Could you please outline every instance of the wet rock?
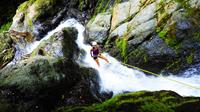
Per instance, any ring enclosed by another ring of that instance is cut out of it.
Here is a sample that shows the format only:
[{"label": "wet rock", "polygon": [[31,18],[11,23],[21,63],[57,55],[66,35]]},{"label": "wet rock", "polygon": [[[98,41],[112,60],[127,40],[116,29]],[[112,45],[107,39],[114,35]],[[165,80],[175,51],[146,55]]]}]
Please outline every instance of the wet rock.
[{"label": "wet rock", "polygon": [[[172,72],[178,71],[187,66],[193,63],[198,63],[199,61],[198,57],[199,41],[198,37],[200,29],[198,23],[199,13],[195,13],[199,11],[198,2],[194,0],[189,1],[191,2],[183,1],[171,1],[173,0],[165,1],[152,0],[146,1],[139,0],[133,1],[129,0],[128,2],[122,3],[117,4],[114,8],[111,21],[112,21],[108,38],[106,40],[104,47],[110,54],[120,60],[128,63],[134,65],[147,69],[151,71],[158,72],[165,70]],[[127,5],[132,2],[136,2],[134,6]],[[123,16],[122,18],[119,12],[123,11]],[[136,9],[135,12],[130,10],[134,7]],[[197,3],[194,7],[191,3]],[[159,46],[157,42],[161,42]]]},{"label": "wet rock", "polygon": [[49,56],[56,58],[61,58],[65,57],[69,59],[67,60],[72,60],[73,62],[74,58],[72,57],[77,57],[78,53],[78,48],[75,42],[76,38],[77,40],[78,33],[76,29],[74,28],[65,28],[61,31],[57,32],[48,39],[40,43],[40,45],[33,51],[32,56],[38,55]]},{"label": "wet rock", "polygon": [[[35,111],[48,112],[52,110],[56,105],[63,104],[71,104],[74,102],[78,104],[85,104],[92,103],[100,101],[99,96],[99,80],[97,74],[95,70],[86,68],[80,66],[77,62],[79,55],[79,50],[77,45],[75,41],[77,37],[77,30],[74,28],[66,28],[61,31],[56,33],[49,39],[39,45],[34,54],[30,55],[28,59],[22,60],[16,65],[7,66],[0,71],[0,90],[5,91],[9,91],[13,94],[6,94],[6,98],[13,102],[17,105],[15,109],[21,111]],[[73,98],[73,101],[69,100]],[[61,97],[64,95],[64,98]]]},{"label": "wet rock", "polygon": [[107,37],[109,29],[110,29],[110,25],[111,15],[110,13],[100,13],[102,14],[98,14],[95,19],[90,21],[87,25],[88,33],[88,37],[89,35],[88,40],[90,41],[94,40],[98,42],[99,43],[103,43]]}]

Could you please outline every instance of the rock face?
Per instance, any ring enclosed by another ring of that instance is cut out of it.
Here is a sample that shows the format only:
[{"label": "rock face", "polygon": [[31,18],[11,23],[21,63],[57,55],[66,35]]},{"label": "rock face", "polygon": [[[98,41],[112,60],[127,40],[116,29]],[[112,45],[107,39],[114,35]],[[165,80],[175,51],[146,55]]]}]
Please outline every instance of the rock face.
[{"label": "rock face", "polygon": [[53,109],[56,105],[60,105],[62,104],[66,105],[77,104],[84,104],[96,102],[101,100],[99,91],[98,78],[97,74],[95,70],[86,68],[79,66],[76,62],[79,56],[79,50],[75,42],[78,33],[76,29],[72,28],[66,28],[61,31],[56,33],[51,37],[47,40],[39,45],[38,47],[30,57],[26,57],[29,59],[22,60],[16,65],[7,66],[0,71],[0,88],[3,98],[7,98],[10,105],[14,105],[17,107],[12,109],[12,111],[34,111],[48,112]]},{"label": "rock face", "polygon": [[88,36],[90,37],[89,41],[95,40],[96,41],[99,43],[103,43],[105,40],[108,34],[108,33],[110,26],[111,14],[107,13],[100,13],[102,14],[98,14],[94,20],[87,24],[88,31],[89,35]]},{"label": "rock face", "polygon": [[90,112],[121,112],[119,111],[128,112],[199,112],[200,110],[200,102],[199,104],[200,99],[198,98],[186,97],[182,97],[176,93],[175,93],[171,91],[162,91],[152,92],[142,91],[140,92],[124,94],[116,96],[109,100],[101,104],[97,104],[90,106],[86,107],[88,106],[76,107],[77,106],[71,107],[64,107],[57,110],[56,112],[74,112],[78,111],[83,112],[87,111]]},{"label": "rock face", "polygon": [[[104,36],[96,36],[96,40],[105,40],[104,48],[113,56],[117,58],[126,63],[133,65],[155,72],[165,71],[174,72],[178,71],[183,68],[189,66],[194,63],[198,63],[200,61],[198,49],[200,48],[199,35],[200,28],[198,24],[199,12],[200,8],[199,6],[199,2],[195,0],[185,1],[178,1],[170,0],[166,1],[156,0],[129,0],[122,3],[119,3],[114,6],[111,13],[112,18],[110,23],[107,22],[109,27],[103,27],[107,29],[108,34]],[[95,29],[95,27],[90,26],[90,21],[88,24],[89,34],[98,35],[102,30],[98,32],[93,32]],[[93,39],[93,36],[89,36],[88,39]],[[94,20],[99,19],[98,15]],[[103,19],[97,21],[103,21],[105,18]]]},{"label": "rock face", "polygon": [[14,57],[15,53],[15,48],[13,46],[13,41],[9,33],[5,32],[3,33],[1,33],[0,36],[0,69],[7,65]]}]

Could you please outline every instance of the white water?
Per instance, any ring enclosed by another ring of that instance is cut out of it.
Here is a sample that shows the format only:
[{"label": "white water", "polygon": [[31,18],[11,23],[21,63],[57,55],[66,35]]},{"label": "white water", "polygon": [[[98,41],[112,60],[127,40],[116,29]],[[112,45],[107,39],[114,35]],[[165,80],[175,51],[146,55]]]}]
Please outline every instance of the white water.
[{"label": "white water", "polygon": [[[171,90],[176,92],[184,96],[200,96],[200,90],[193,89],[183,85],[167,80],[161,77],[153,77],[147,76],[143,73],[139,71],[128,68],[120,64],[120,62],[115,59],[104,52],[103,55],[107,57],[111,64],[107,64],[104,60],[100,60],[100,67],[97,66],[97,65],[91,57],[89,52],[90,52],[91,47],[88,45],[84,45],[84,40],[83,33],[85,29],[84,26],[79,23],[75,20],[73,18],[62,23],[54,30],[48,33],[48,35],[44,37],[41,41],[37,42],[35,42],[32,46],[28,48],[29,52],[32,52],[43,40],[47,39],[56,32],[61,30],[62,28],[67,27],[75,27],[78,31],[79,32],[77,41],[76,41],[79,47],[80,48],[86,51],[86,55],[83,60],[82,58],[83,65],[87,67],[91,67],[98,70],[101,81],[100,82],[101,87],[101,91],[111,91],[115,94],[116,94],[128,91],[134,91],[147,90],[151,91],[160,90]],[[169,78],[186,83],[190,84],[197,87],[200,87],[200,76],[198,75],[194,75],[190,77],[182,77],[168,76],[168,79]]]}]

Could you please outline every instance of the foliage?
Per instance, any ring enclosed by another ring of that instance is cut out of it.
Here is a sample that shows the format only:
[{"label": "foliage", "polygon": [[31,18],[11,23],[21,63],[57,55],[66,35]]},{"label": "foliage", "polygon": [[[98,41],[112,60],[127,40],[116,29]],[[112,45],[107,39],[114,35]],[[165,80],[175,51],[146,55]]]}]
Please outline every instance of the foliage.
[{"label": "foliage", "polygon": [[116,39],[115,43],[116,41],[116,45],[119,49],[121,54],[121,56],[123,59],[125,61],[127,53],[127,39],[125,38],[120,38]]},{"label": "foliage", "polygon": [[0,34],[1,33],[4,31],[10,30],[9,29],[12,23],[10,22],[7,23],[1,26],[0,30]]}]

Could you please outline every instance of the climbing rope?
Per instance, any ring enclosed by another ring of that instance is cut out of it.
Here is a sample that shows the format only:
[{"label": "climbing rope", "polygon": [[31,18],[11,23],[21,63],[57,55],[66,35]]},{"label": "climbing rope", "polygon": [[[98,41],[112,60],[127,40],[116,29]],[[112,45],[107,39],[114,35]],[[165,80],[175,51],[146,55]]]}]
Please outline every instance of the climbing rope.
[{"label": "climbing rope", "polygon": [[[186,86],[193,89],[200,90],[200,87],[197,87],[186,83],[175,80],[170,78],[165,77],[161,77],[163,78],[170,81],[181,84],[182,85]],[[149,71],[147,70],[142,69],[138,67],[124,63],[121,63],[124,65],[128,67],[136,69],[140,71],[142,71],[146,73],[153,74],[151,75],[158,76],[159,78],[160,75]]]}]

